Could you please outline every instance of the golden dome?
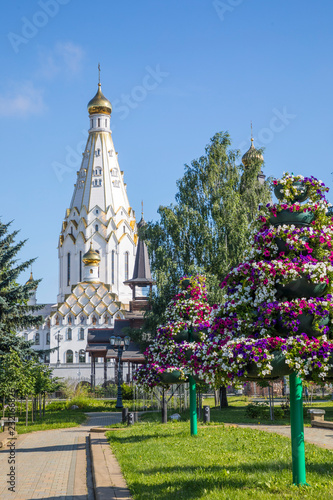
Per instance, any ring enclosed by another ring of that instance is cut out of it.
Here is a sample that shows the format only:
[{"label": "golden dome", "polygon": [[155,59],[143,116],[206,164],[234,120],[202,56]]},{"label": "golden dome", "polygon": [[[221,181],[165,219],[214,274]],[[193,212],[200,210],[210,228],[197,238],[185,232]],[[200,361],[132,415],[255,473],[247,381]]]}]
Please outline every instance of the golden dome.
[{"label": "golden dome", "polygon": [[242,162],[245,167],[248,167],[251,162],[259,159],[260,163],[264,163],[264,159],[262,155],[254,146],[253,142],[253,138],[251,136],[251,145],[248,151],[244,154],[242,158]]},{"label": "golden dome", "polygon": [[98,86],[98,90],[96,94],[89,102],[87,107],[90,115],[92,114],[96,114],[101,113],[110,115],[112,111],[112,107],[110,102],[103,94],[101,90],[101,85],[99,82]]},{"label": "golden dome", "polygon": [[101,259],[99,254],[97,251],[93,250],[92,243],[91,241],[89,251],[84,254],[82,259],[85,265],[98,265]]}]

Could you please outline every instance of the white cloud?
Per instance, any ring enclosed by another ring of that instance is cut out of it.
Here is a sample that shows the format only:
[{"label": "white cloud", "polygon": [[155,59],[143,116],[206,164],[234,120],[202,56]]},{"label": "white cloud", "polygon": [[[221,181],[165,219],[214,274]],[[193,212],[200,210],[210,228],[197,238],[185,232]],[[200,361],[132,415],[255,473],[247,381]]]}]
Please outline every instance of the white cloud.
[{"label": "white cloud", "polygon": [[60,74],[68,76],[73,76],[81,72],[84,55],[84,51],[80,46],[73,43],[73,42],[68,41],[66,42],[57,42],[52,49],[39,48],[39,56],[40,66],[37,72],[37,76],[47,79],[52,79]]},{"label": "white cloud", "polygon": [[35,88],[34,84],[30,81],[26,81],[21,84],[16,84],[12,86],[12,90],[5,95],[0,95],[0,116],[7,116],[14,115],[25,116],[39,114],[43,112],[46,108],[43,96],[43,90]]}]

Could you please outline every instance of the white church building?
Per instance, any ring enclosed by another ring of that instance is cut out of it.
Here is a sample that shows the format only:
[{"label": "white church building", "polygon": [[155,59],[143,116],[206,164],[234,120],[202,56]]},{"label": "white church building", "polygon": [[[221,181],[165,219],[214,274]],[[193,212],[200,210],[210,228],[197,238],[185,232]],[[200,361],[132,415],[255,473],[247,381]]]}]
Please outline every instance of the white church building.
[{"label": "white church building", "polygon": [[[89,328],[113,328],[115,319],[125,319],[126,313],[129,309],[132,296],[131,288],[123,283],[132,278],[138,241],[135,213],[129,202],[123,177],[113,143],[110,122],[112,107],[110,101],[102,94],[100,82],[97,93],[88,104],[89,122],[89,134],[76,181],[70,206],[66,210],[60,233],[58,249],[59,265],[59,288],[56,304],[47,304],[41,312],[44,319],[43,325],[38,329],[32,329],[21,332],[29,340],[33,340],[35,350],[55,349],[45,356],[45,362],[50,364],[55,376],[90,381],[89,355],[85,352]],[[96,384],[102,383],[105,370],[105,360],[100,359],[96,364]],[[114,360],[107,360],[108,379],[114,378]],[[31,296],[31,304],[36,303],[36,290]]]}]

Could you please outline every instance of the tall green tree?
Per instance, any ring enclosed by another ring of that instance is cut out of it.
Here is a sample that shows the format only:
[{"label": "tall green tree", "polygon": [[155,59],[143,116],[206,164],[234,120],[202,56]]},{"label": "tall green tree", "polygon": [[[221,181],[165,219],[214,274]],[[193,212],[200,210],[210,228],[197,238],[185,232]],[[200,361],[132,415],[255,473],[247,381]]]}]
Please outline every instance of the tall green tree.
[{"label": "tall green tree", "polygon": [[29,296],[37,286],[39,282],[38,280],[30,280],[21,286],[17,281],[20,274],[28,268],[35,261],[32,259],[18,264],[17,255],[26,241],[14,242],[19,231],[9,232],[9,227],[11,223],[5,224],[0,221],[0,342],[3,337],[8,337],[9,334],[13,334],[20,329],[39,326],[42,321],[42,317],[35,314],[42,306],[34,306],[28,305]]},{"label": "tall green tree", "polygon": [[210,303],[219,302],[221,298],[219,284],[230,268],[240,262],[243,254],[249,245],[250,223],[255,217],[260,203],[267,203],[270,199],[269,182],[259,183],[258,178],[263,163],[261,153],[252,146],[247,157],[246,165],[239,164],[239,151],[231,149],[231,141],[228,133],[221,132],[214,135],[205,149],[205,154],[185,167],[185,173],[177,183],[176,204],[159,207],[160,221],[148,223],[142,230],[141,236],[145,239],[149,250],[152,271],[158,288],[152,299],[152,311],[148,314],[145,328],[153,331],[156,325],[160,323],[166,306],[174,292],[174,288],[182,275],[198,273],[207,275]]}]

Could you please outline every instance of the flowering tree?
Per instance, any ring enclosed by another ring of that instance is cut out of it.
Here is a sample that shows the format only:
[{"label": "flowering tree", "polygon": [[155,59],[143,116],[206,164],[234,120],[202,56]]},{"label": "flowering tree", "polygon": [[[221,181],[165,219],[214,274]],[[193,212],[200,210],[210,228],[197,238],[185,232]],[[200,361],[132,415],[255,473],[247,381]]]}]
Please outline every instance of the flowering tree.
[{"label": "flowering tree", "polygon": [[[185,277],[179,281],[180,292],[172,299],[167,308],[166,313],[167,323],[158,328],[157,335],[145,352],[147,363],[139,368],[134,375],[134,379],[148,390],[156,386],[167,386],[173,383],[185,382],[194,369],[195,361],[191,360],[192,354],[196,347],[196,341],[206,341],[206,333],[209,323],[211,308],[207,302],[205,283],[205,278],[201,276]],[[192,341],[188,341],[192,335]]]},{"label": "flowering tree", "polygon": [[212,309],[209,337],[205,343],[197,345],[192,361],[195,373],[210,383],[221,384],[257,378],[277,378],[295,372],[301,377],[323,383],[333,376],[332,361],[333,344],[329,340],[333,314],[332,288],[333,284],[332,250],[333,220],[329,213],[329,205],[324,196],[328,190],[323,183],[312,177],[294,176],[287,173],[278,181],[274,181],[278,203],[262,206],[253,235],[253,244],[244,261],[230,271],[221,284],[224,294],[224,304]]}]

